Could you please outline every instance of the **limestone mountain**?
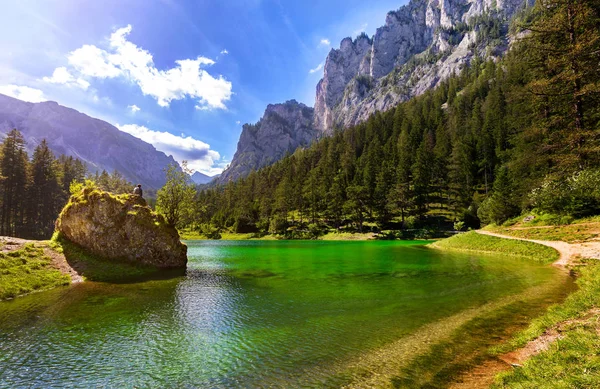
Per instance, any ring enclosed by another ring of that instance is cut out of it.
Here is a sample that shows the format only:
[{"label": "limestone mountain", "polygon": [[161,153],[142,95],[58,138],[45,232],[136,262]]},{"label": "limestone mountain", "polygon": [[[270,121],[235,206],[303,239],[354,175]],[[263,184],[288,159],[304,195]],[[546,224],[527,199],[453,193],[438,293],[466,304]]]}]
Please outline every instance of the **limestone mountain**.
[{"label": "limestone mountain", "polygon": [[[300,124],[285,114],[280,121],[274,107],[287,107],[291,110],[300,110],[298,102],[269,105],[262,120],[255,125],[244,125],[236,153],[229,168],[224,172],[220,183],[243,176],[252,170],[274,162],[290,152],[313,141],[323,134],[328,134],[335,128],[344,128],[364,121],[373,113],[390,109],[401,102],[425,92],[470,64],[477,57],[484,59],[501,57],[509,48],[510,38],[508,31],[509,22],[518,10],[532,4],[533,0],[411,0],[408,4],[387,14],[385,25],[377,29],[373,37],[362,34],[355,39],[347,38],[342,40],[339,49],[332,49],[326,58],[323,77],[317,85],[314,111],[302,105],[302,119]],[[312,113],[312,123],[307,119]]]},{"label": "limestone mountain", "polygon": [[315,127],[321,131],[330,131],[335,127],[344,128],[364,121],[376,111],[384,111],[435,86],[470,63],[476,56],[484,59],[501,57],[509,47],[508,25],[512,17],[519,9],[531,5],[529,0],[413,0],[398,10],[387,14],[385,25],[377,29],[373,38],[363,34],[354,40],[345,37],[338,50],[331,50],[324,65],[324,76],[317,86],[315,109]]},{"label": "limestone mountain", "polygon": [[237,146],[237,150],[230,165],[215,182],[224,183],[247,175],[250,171],[255,170],[273,163],[300,147],[308,145],[317,138],[319,132],[313,128],[313,109],[293,100],[280,104],[274,104],[268,105],[262,118],[255,125],[245,124]]},{"label": "limestone mountain", "polygon": [[85,162],[90,172],[106,170],[110,172],[117,170],[129,180],[157,190],[165,183],[165,168],[170,164],[176,164],[174,159],[155,149],[152,145],[121,131],[114,126],[104,121],[90,117],[73,109],[62,106],[54,102],[29,103],[0,94],[0,138],[15,127],[21,132],[26,140],[29,154],[44,138],[55,154],[73,156]]}]

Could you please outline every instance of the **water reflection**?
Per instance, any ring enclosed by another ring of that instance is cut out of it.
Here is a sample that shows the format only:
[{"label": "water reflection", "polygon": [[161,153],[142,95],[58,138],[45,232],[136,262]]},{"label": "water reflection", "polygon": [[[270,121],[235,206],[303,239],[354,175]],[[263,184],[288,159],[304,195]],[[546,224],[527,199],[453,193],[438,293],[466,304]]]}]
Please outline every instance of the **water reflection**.
[{"label": "water reflection", "polygon": [[[189,267],[185,277],[118,285],[87,283],[28,296],[0,304],[0,387],[215,387],[339,387],[348,376],[347,368],[349,361],[415,333],[425,326],[534,287],[540,289],[540,299],[556,300],[564,290],[564,277],[554,269],[514,259],[436,253],[416,246],[390,242],[327,243],[323,242],[189,242]],[[539,308],[548,301],[531,303]]]}]

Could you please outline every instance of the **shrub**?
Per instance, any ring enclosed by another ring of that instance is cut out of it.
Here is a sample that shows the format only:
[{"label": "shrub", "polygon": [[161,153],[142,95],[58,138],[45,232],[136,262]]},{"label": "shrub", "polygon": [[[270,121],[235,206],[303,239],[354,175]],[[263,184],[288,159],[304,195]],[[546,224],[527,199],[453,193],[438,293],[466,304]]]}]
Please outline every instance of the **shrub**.
[{"label": "shrub", "polygon": [[325,226],[320,225],[316,223],[312,223],[308,225],[308,230],[311,237],[311,238],[315,239],[325,234],[327,230]]},{"label": "shrub", "polygon": [[212,239],[216,240],[221,239],[221,237],[220,228],[214,226],[210,224],[201,224],[199,227],[199,231],[208,239]]},{"label": "shrub", "polygon": [[544,181],[541,186],[533,190],[530,195],[530,198],[534,207],[543,212],[580,217],[595,215],[600,213],[600,169],[589,169],[580,171],[566,178],[558,177],[547,177]]},{"label": "shrub", "polygon": [[274,217],[271,221],[269,227],[269,232],[275,234],[283,234],[286,232],[288,224],[286,219],[281,217]]},{"label": "shrub", "polygon": [[464,221],[455,221],[453,227],[455,231],[464,231],[465,229],[465,225]]}]

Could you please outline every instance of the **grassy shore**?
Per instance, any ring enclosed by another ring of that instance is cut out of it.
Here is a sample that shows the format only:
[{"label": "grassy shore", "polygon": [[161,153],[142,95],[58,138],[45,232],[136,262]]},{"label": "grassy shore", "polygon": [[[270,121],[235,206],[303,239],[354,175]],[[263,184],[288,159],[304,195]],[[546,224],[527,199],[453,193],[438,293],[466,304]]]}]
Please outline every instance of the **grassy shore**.
[{"label": "grassy shore", "polygon": [[432,243],[429,247],[445,250],[456,251],[465,251],[492,254],[502,254],[507,256],[526,257],[544,263],[551,263],[555,261],[559,258],[559,253],[552,248],[534,243],[505,239],[489,236],[482,235],[475,232],[469,232]]},{"label": "grassy shore", "polygon": [[513,219],[500,226],[496,225],[490,225],[484,228],[486,230],[520,238],[543,240],[563,241],[569,243],[583,242],[600,237],[600,217],[595,217],[576,219],[565,217],[561,217],[554,215],[538,215],[532,214],[533,219],[526,221],[524,216]]},{"label": "grassy shore", "polygon": [[[319,237],[319,240],[342,241],[370,240],[373,239],[373,233],[362,233],[340,232],[330,232]],[[274,240],[285,239],[274,235],[269,235],[259,236],[253,233],[233,233],[225,232],[221,234],[221,240]],[[208,238],[204,235],[196,232],[188,231],[180,231],[179,233],[182,240],[204,240]]]},{"label": "grassy shore", "polygon": [[69,274],[64,274],[59,270],[53,266],[52,259],[45,255],[43,246],[43,242],[36,246],[30,242],[19,249],[0,253],[0,300],[17,297],[17,296],[33,292],[70,284],[71,280]]},{"label": "grassy shore", "polygon": [[[600,347],[600,262],[596,259],[582,259],[580,263],[571,270],[578,275],[577,284],[579,289],[573,293],[561,304],[551,306],[543,315],[532,321],[528,327],[518,333],[509,342],[489,350],[492,355],[502,355],[524,347],[528,342],[546,338],[550,343],[548,349],[530,358],[521,366],[500,374],[491,388],[593,388],[600,387],[600,356],[597,351]],[[504,255],[528,257],[541,262],[548,263],[556,259],[558,255],[552,248],[532,243],[486,236],[471,232],[433,243],[431,247],[447,250],[493,253],[499,253]],[[540,230],[540,222],[530,228],[514,230],[510,235],[528,239],[559,240],[565,236],[571,236],[572,228],[584,228],[576,225],[563,226]],[[509,228],[494,226],[488,229],[503,233]],[[578,235],[576,241],[587,240],[586,236]]]},{"label": "grassy shore", "polygon": [[600,356],[597,352],[600,348],[600,264],[597,260],[585,261],[576,270],[579,276],[577,282],[579,289],[573,293],[561,304],[550,307],[544,315],[534,320],[527,329],[520,332],[507,345],[491,351],[498,353],[514,350],[545,333],[554,332],[560,335],[559,339],[546,350],[525,362],[523,366],[504,373],[497,377],[494,388],[600,388]]}]

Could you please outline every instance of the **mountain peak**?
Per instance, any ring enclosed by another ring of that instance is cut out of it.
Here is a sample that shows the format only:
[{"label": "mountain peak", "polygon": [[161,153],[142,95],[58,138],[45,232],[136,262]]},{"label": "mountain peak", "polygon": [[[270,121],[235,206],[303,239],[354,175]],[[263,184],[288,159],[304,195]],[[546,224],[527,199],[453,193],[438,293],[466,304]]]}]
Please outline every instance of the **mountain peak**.
[{"label": "mountain peak", "polygon": [[[292,100],[282,104],[269,104],[261,121],[254,125],[244,125],[232,163],[218,181],[222,183],[243,176],[250,171],[270,164],[299,147],[311,142],[324,133],[329,133],[335,128],[345,128],[364,121],[375,112],[388,110],[401,102],[425,92],[470,64],[474,57],[497,57],[503,55],[508,48],[508,21],[519,8],[531,4],[533,0],[411,0],[408,4],[387,13],[384,25],[378,28],[372,38],[364,32],[354,39],[347,37],[341,40],[339,48],[330,50],[324,65],[323,77],[317,84],[314,110]],[[490,36],[486,27],[490,23],[503,25],[496,36]],[[310,115],[313,119],[310,125],[306,121]]]},{"label": "mountain peak", "polygon": [[214,179],[216,177],[212,176],[209,176],[200,172],[196,171],[190,177],[192,181],[196,184],[204,184],[208,183]]}]

